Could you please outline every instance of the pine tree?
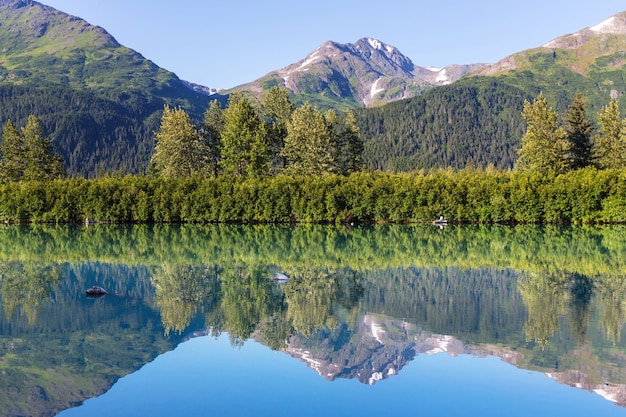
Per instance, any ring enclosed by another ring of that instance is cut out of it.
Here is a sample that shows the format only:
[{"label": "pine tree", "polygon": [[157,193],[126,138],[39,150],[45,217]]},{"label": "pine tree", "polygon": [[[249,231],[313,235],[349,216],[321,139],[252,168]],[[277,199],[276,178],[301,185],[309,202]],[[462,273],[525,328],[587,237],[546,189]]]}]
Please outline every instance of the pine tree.
[{"label": "pine tree", "polygon": [[558,116],[548,105],[545,97],[542,92],[532,104],[526,100],[522,114],[527,123],[527,129],[522,139],[522,146],[518,153],[519,157],[517,163],[518,169],[536,171],[546,175],[556,175],[566,172],[569,166],[568,162],[569,144],[566,139],[567,133],[558,123]]},{"label": "pine tree", "polygon": [[155,136],[156,143],[155,150],[151,160],[151,170],[160,176],[169,177],[207,176],[208,170],[207,160],[208,150],[204,143],[200,141],[196,128],[192,123],[188,114],[180,108],[172,109],[166,105],[162,116],[160,127]]},{"label": "pine tree", "polygon": [[2,157],[2,181],[45,181],[62,178],[66,175],[62,157],[55,151],[49,138],[45,137],[41,121],[33,115],[30,115],[25,127],[19,132],[12,122],[8,120],[3,132]]},{"label": "pine tree", "polygon": [[586,112],[586,102],[581,94],[577,94],[564,116],[563,121],[564,127],[567,134],[566,140],[568,141],[570,146],[569,159],[569,165],[571,169],[579,169],[591,165],[593,161],[593,145],[591,139],[593,128],[591,121],[587,119]]},{"label": "pine tree", "polygon": [[259,113],[241,93],[235,93],[230,96],[228,105],[223,114],[224,127],[221,135],[222,147],[222,158],[219,164],[225,174],[243,177],[247,176],[256,177],[268,174],[271,167],[269,137],[266,125]]},{"label": "pine tree", "polygon": [[360,132],[354,115],[351,111],[347,111],[339,133],[340,137],[338,150],[339,150],[337,159],[339,170],[342,174],[347,174],[363,170],[363,162],[362,157],[364,149],[364,145],[360,136]]},{"label": "pine tree", "polygon": [[223,110],[219,101],[213,99],[204,115],[204,120],[200,132],[200,136],[207,150],[207,162],[209,166],[209,170],[212,174],[216,178],[219,174],[219,162],[221,158],[221,133],[224,127],[223,118]]},{"label": "pine tree", "polygon": [[622,120],[618,102],[613,98],[609,104],[602,109],[598,115],[599,132],[594,139],[594,153],[596,165],[601,169],[620,169],[626,167],[626,121]]},{"label": "pine tree", "polygon": [[24,171],[23,161],[25,161],[26,153],[24,139],[11,120],[8,120],[3,130],[1,153],[2,157],[1,170],[1,178],[3,182],[7,182],[18,181],[22,179]]}]

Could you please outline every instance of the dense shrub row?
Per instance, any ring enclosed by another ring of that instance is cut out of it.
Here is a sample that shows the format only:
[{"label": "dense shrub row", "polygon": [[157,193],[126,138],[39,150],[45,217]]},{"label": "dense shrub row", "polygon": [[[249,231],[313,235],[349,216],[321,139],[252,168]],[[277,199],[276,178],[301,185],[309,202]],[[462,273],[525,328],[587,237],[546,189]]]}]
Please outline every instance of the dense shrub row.
[{"label": "dense shrub row", "polygon": [[88,180],[73,179],[44,182],[19,182],[0,186],[0,219],[10,222],[42,222],[61,223],[82,221],[86,218],[100,222],[142,222],[149,223],[186,222],[332,223],[351,222],[363,223],[384,222],[428,222],[441,215],[454,222],[489,223],[626,223],[626,171],[602,170],[588,168],[555,177],[547,177],[532,173],[487,171],[470,169],[459,171],[446,170],[405,174],[369,173],[356,173],[349,176],[292,177],[288,176],[246,180],[221,177],[214,179],[169,179],[134,176]]}]

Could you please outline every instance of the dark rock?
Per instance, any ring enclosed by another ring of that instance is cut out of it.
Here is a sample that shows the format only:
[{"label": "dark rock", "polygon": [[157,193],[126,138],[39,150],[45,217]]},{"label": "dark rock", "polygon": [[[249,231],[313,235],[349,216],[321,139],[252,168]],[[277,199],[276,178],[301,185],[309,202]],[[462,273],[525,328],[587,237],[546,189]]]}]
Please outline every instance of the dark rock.
[{"label": "dark rock", "polygon": [[93,286],[85,291],[86,295],[89,296],[99,296],[106,295],[107,293],[107,291],[101,287],[97,286]]}]

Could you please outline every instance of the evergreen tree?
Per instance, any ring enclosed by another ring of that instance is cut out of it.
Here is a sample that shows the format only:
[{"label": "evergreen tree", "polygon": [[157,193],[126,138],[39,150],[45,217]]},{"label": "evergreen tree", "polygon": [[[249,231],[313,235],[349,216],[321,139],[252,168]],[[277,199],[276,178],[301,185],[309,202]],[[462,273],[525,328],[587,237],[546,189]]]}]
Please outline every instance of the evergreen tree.
[{"label": "evergreen tree", "polygon": [[618,102],[613,98],[609,104],[602,109],[598,115],[599,131],[594,140],[595,144],[594,148],[595,152],[595,162],[600,169],[617,169],[626,167],[626,121],[622,120]]},{"label": "evergreen tree", "polygon": [[591,139],[593,128],[591,121],[587,119],[586,112],[586,102],[581,94],[577,94],[564,116],[563,121],[564,127],[567,134],[566,140],[569,142],[570,149],[569,158],[569,164],[571,169],[578,169],[583,168],[592,164],[593,154],[593,145]]},{"label": "evergreen tree", "polygon": [[[269,89],[265,96],[263,106],[264,115],[269,122],[270,146],[270,150],[273,158],[279,157],[285,142],[285,138],[288,132],[287,125],[296,106],[290,100],[289,95],[289,91],[283,87],[276,86]],[[283,168],[287,161],[281,160]]]},{"label": "evergreen tree", "polygon": [[545,97],[542,92],[532,104],[526,100],[522,114],[527,123],[527,129],[522,138],[522,146],[518,153],[519,157],[517,164],[519,169],[539,172],[545,175],[554,174],[560,174],[566,172],[569,166],[568,162],[569,144],[566,139],[567,134],[563,128],[559,126],[557,114],[548,105]]},{"label": "evergreen tree", "polygon": [[204,115],[204,120],[200,132],[200,136],[207,150],[207,161],[209,166],[209,170],[215,178],[219,175],[219,162],[221,158],[221,133],[224,127],[223,118],[223,110],[219,101],[213,99]]},{"label": "evergreen tree", "polygon": [[221,135],[222,145],[222,157],[220,165],[225,174],[240,176],[249,176],[256,177],[268,174],[271,167],[269,137],[266,125],[259,113],[241,93],[235,93],[230,96],[228,106],[223,113],[223,119],[224,127]]},{"label": "evergreen tree", "polygon": [[44,136],[43,128],[39,119],[31,114],[25,126],[20,133],[12,122],[8,121],[3,132],[2,157],[2,181],[44,181],[62,178],[66,175],[62,157],[54,150],[50,140]]},{"label": "evergreen tree", "polygon": [[3,130],[1,153],[2,157],[1,172],[1,178],[3,182],[19,181],[23,177],[24,169],[23,162],[26,158],[26,153],[24,139],[11,120],[8,120]]},{"label": "evergreen tree", "polygon": [[156,144],[154,153],[151,160],[151,170],[157,174],[166,177],[185,177],[199,175],[207,175],[208,169],[207,157],[208,151],[206,144],[200,141],[196,128],[192,123],[188,114],[180,108],[173,109],[166,105],[163,112],[160,128],[155,135]]},{"label": "evergreen tree", "polygon": [[285,139],[285,145],[280,155],[288,162],[284,172],[291,175],[321,175],[335,171],[335,162],[333,156],[331,139],[332,135],[327,122],[323,114],[307,103],[294,111],[288,126],[288,133]]},{"label": "evergreen tree", "polygon": [[354,114],[348,110],[343,121],[340,125],[338,145],[337,148],[338,152],[337,161],[338,168],[340,173],[346,174],[363,170],[363,162],[362,158],[363,154],[364,146]]}]

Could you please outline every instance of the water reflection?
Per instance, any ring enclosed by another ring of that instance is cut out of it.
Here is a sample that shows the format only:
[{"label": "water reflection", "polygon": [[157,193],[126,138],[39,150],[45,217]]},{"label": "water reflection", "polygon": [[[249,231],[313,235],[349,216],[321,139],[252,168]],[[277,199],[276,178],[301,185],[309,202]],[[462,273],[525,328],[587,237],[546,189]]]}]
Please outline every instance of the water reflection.
[{"label": "water reflection", "polygon": [[[598,393],[619,404],[626,405],[626,342],[622,336],[626,290],[626,247],[625,228],[453,227],[441,231],[433,227],[383,226],[370,228],[225,226],[93,226],[88,228],[11,226],[0,229],[0,373],[0,407],[12,415],[50,415],[104,392],[116,381],[193,335],[227,333],[234,348],[251,338],[304,362],[326,379],[351,378],[372,385],[398,373],[417,355],[435,353],[493,355],[519,367],[542,371],[564,383]],[[97,299],[86,299],[84,289],[94,285],[105,287],[110,295]],[[279,272],[290,279],[280,283],[271,279]]]}]

